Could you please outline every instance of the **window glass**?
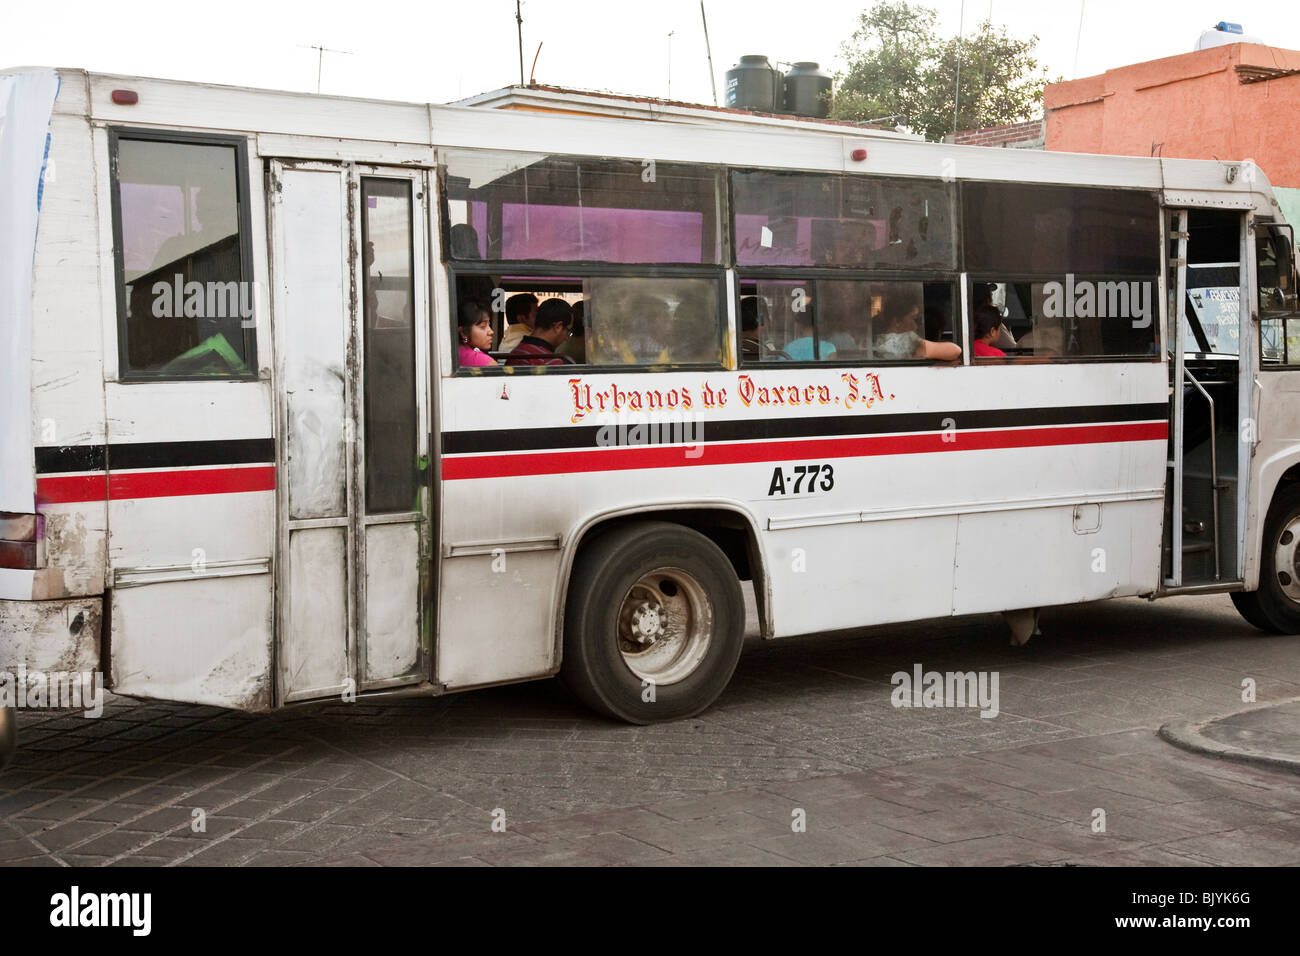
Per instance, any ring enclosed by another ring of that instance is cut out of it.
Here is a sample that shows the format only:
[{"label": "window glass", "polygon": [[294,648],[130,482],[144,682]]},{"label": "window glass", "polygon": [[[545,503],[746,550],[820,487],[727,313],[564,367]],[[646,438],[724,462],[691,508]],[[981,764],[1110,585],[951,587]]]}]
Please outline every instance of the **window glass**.
[{"label": "window glass", "polygon": [[1076,358],[1129,357],[1157,357],[1156,328],[1158,311],[1156,278],[1080,276],[1061,281],[1020,280],[978,281],[971,284],[970,299],[972,317],[981,306],[991,306],[1001,315],[1005,334],[992,344],[1008,357]]},{"label": "window glass", "polygon": [[256,374],[253,339],[253,287],[244,271],[247,237],[243,234],[239,190],[241,157],[235,144],[183,143],[121,137],[117,141],[113,188],[121,257],[119,298],[124,376],[177,377],[212,376],[246,376]]},{"label": "window glass", "polygon": [[953,342],[952,285],[944,282],[753,278],[740,280],[741,359],[746,362],[828,361],[877,362],[927,360],[926,342]]},{"label": "window glass", "polygon": [[1261,331],[1261,363],[1267,365],[1300,365],[1300,313],[1297,309],[1296,279],[1292,231],[1290,226],[1259,222],[1256,233],[1256,258],[1258,302]]},{"label": "window glass", "polygon": [[452,151],[446,155],[445,196],[451,259],[530,260],[587,262],[716,264],[722,261],[721,234],[718,225],[720,175],[717,168],[679,164],[479,151]]},{"label": "window glass", "polygon": [[[721,364],[723,356],[718,280],[703,277],[573,276],[490,276],[462,273],[456,278],[457,310],[472,300],[493,316],[492,347],[486,351],[499,364],[519,364],[520,354],[511,362],[511,352],[522,344],[532,350],[533,364],[584,364],[606,366]],[[536,318],[549,314],[548,299],[561,299],[568,304],[571,318],[567,334],[527,327],[523,322],[507,323],[503,312],[517,296],[537,298]]]},{"label": "window glass", "polygon": [[409,181],[361,178],[364,318],[366,504],[367,513],[405,512],[417,510],[417,441],[413,314],[415,310],[413,276],[411,185]]},{"label": "window glass", "polygon": [[841,266],[878,269],[955,271],[956,265],[954,194],[952,186],[929,180],[823,174],[750,171],[733,173],[732,191],[737,264],[744,266],[776,265]]},{"label": "window glass", "polygon": [[965,270],[972,272],[995,272],[1066,279],[1067,274],[1156,275],[1160,267],[1159,213],[1155,197],[1140,191],[1077,187],[970,182],[962,185]]},{"label": "window glass", "polygon": [[[1186,274],[1187,309],[1195,315],[1210,353],[1239,355],[1240,312],[1240,268],[1237,262],[1230,263],[1188,264]],[[1189,322],[1185,337],[1186,351],[1205,351]]]}]

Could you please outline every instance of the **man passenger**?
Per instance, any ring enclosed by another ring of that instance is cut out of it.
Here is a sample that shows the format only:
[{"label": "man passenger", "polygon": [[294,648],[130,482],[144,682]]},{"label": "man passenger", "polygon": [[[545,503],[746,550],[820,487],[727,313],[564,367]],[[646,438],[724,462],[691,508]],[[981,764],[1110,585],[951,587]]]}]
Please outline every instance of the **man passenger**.
[{"label": "man passenger", "polygon": [[555,365],[574,364],[573,359],[556,353],[556,348],[570,336],[573,318],[571,306],[562,298],[548,298],[538,309],[531,332],[523,337],[507,358],[506,364],[511,366],[528,365]]}]

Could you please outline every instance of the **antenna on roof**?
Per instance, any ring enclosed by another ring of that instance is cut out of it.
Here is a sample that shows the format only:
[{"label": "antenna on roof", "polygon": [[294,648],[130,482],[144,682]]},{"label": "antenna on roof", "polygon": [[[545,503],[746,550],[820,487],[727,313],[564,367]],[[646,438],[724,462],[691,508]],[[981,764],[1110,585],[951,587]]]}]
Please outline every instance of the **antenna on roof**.
[{"label": "antenna on roof", "polygon": [[956,75],[954,97],[954,110],[953,133],[957,133],[960,92],[961,45],[964,26],[964,0],[962,0],[959,16],[959,29],[956,47]]},{"label": "antenna on roof", "polygon": [[1084,18],[1084,13],[1086,0],[1080,0],[1080,15],[1078,29],[1076,39],[1076,45],[1072,78],[1077,78],[1078,72],[1078,64],[1082,29]]},{"label": "antenna on roof", "polygon": [[516,15],[518,35],[519,64],[520,74],[520,86],[525,86],[524,72],[522,30],[522,25],[521,4],[520,0],[516,0]]},{"label": "antenna on roof", "polygon": [[671,31],[667,34],[668,42],[668,58],[667,81],[667,98],[671,100],[671,79],[672,57],[672,42],[675,31]]},{"label": "antenna on roof", "polygon": [[337,53],[343,55],[353,55],[351,51],[347,51],[328,48],[318,44],[314,45],[305,45],[299,44],[300,48],[314,49],[318,51],[318,61],[317,94],[321,93],[321,79],[323,64],[323,54],[326,52]]},{"label": "antenna on roof", "polygon": [[705,13],[704,0],[701,0],[700,4],[707,54],[714,106],[718,106],[716,91],[716,83],[707,28],[707,18]]},{"label": "antenna on roof", "polygon": [[544,41],[539,42],[529,75],[528,81],[528,85],[533,85],[536,66]]}]

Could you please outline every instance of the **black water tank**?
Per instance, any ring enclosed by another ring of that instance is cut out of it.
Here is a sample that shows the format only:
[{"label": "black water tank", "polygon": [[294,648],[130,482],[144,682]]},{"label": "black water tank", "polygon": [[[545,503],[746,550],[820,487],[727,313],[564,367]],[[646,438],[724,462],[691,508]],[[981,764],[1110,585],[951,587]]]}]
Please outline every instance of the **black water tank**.
[{"label": "black water tank", "polygon": [[782,80],[780,72],[771,65],[765,55],[745,55],[740,57],[740,62],[726,73],[725,105],[730,108],[771,112],[780,112],[781,102]]},{"label": "black water tank", "polygon": [[783,83],[784,93],[783,98],[784,112],[800,116],[825,118],[829,116],[831,103],[832,79],[828,74],[820,70],[818,62],[796,62],[785,75]]}]

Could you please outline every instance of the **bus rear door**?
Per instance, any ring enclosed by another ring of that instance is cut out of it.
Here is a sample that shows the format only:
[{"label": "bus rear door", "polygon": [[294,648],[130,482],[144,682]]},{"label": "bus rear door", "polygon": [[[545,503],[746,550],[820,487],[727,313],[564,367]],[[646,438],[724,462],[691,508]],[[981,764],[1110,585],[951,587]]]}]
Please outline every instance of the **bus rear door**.
[{"label": "bus rear door", "polygon": [[268,164],[278,415],[278,566],[277,570],[278,700],[282,703],[423,683],[429,678],[429,581],[430,501],[427,183],[425,171],[340,164],[275,161]]}]

